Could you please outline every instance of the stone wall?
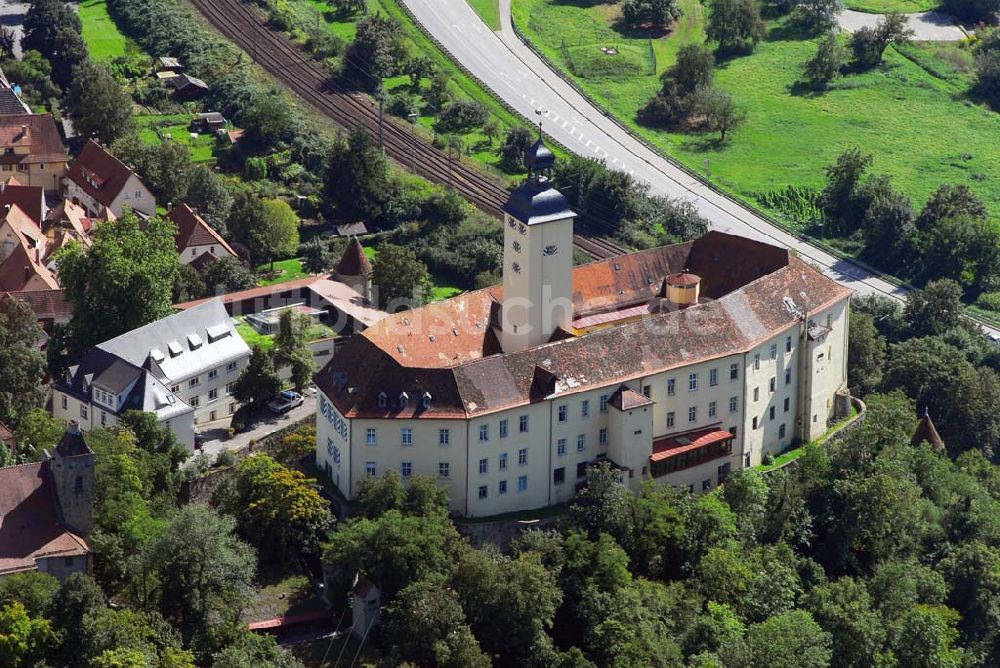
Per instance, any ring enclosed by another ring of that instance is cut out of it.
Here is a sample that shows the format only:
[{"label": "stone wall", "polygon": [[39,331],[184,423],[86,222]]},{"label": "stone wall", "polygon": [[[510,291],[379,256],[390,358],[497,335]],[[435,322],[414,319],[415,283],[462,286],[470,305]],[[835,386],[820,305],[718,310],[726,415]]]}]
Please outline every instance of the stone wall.
[{"label": "stone wall", "polygon": [[[229,466],[212,469],[197,477],[187,481],[182,485],[180,496],[182,503],[207,503],[215,492],[233,473],[234,467]],[[286,436],[306,426],[311,426],[315,421],[315,414],[303,418],[267,435],[259,440],[252,440],[244,447],[229,451],[234,455],[236,462],[254,453],[261,452],[273,456]]]}]

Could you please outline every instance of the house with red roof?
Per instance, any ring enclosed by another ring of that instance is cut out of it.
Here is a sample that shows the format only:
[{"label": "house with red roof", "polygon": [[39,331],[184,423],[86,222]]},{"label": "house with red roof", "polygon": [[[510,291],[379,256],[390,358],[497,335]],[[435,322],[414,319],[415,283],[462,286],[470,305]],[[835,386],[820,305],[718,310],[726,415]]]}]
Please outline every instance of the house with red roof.
[{"label": "house with red roof", "polygon": [[48,212],[45,200],[44,189],[40,186],[33,186],[23,185],[12,176],[8,181],[0,181],[0,212],[6,211],[7,207],[15,204],[25,213],[40,227]]},{"label": "house with red roof", "polygon": [[67,157],[66,150],[52,116],[48,114],[15,114],[11,115],[0,115],[0,179],[16,174],[20,183],[30,186],[39,186],[46,190],[55,191],[59,189],[66,170]]},{"label": "house with red roof", "polygon": [[55,275],[46,264],[47,245],[45,236],[36,223],[15,204],[5,211],[0,219],[0,292],[58,289],[59,285]]},{"label": "house with red roof", "polygon": [[229,257],[239,259],[237,253],[219,233],[215,230],[188,205],[182,203],[169,211],[167,216],[177,227],[176,245],[182,264],[188,264],[196,262],[200,264],[210,259]]},{"label": "house with red roof", "polygon": [[62,580],[74,572],[87,572],[90,568],[90,548],[85,538],[93,528],[93,510],[95,495],[95,456],[75,422],[71,424],[52,453],[45,452],[44,461],[0,468],[0,578],[17,573],[35,571],[48,573]]},{"label": "house with red roof", "polygon": [[119,160],[94,140],[90,140],[70,166],[65,178],[66,198],[83,207],[90,217],[100,217],[107,209],[118,218],[127,207],[144,216],[152,216],[156,210],[155,198],[139,175]]}]

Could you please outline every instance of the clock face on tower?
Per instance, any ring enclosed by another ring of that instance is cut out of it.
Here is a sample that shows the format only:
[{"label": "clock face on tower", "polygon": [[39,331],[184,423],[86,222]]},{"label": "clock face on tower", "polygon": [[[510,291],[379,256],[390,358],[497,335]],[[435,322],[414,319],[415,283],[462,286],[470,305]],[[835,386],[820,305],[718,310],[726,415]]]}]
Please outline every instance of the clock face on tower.
[{"label": "clock face on tower", "polygon": [[522,235],[526,233],[526,226],[522,223],[518,223],[518,232]]},{"label": "clock face on tower", "polygon": [[549,244],[543,248],[543,256],[553,256],[557,254],[558,250],[557,245],[553,244]]}]

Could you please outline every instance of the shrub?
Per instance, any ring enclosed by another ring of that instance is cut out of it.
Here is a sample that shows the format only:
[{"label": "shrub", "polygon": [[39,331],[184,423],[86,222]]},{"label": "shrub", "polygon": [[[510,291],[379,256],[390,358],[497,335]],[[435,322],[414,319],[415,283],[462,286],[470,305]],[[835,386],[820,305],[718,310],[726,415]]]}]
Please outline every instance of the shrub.
[{"label": "shrub", "polygon": [[234,453],[228,450],[223,450],[218,453],[215,462],[215,467],[221,468],[224,467],[230,467],[235,464],[236,460]]},{"label": "shrub", "polygon": [[980,295],[976,303],[980,307],[984,309],[996,312],[1000,312],[1000,292],[988,292]]},{"label": "shrub", "polygon": [[438,116],[436,128],[439,132],[448,133],[464,133],[483,126],[488,118],[488,113],[485,107],[478,102],[456,101],[445,108]]},{"label": "shrub", "polygon": [[775,458],[773,454],[768,452],[763,455],[762,459],[762,463],[767,466],[773,465],[775,461]]}]

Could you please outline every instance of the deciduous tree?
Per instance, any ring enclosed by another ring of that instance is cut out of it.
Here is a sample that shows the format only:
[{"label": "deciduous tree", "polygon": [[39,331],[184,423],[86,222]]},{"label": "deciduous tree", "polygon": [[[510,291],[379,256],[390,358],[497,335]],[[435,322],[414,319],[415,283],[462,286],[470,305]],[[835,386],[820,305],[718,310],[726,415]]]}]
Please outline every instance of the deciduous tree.
[{"label": "deciduous tree", "polygon": [[430,278],[425,264],[419,260],[413,252],[407,248],[390,244],[382,244],[373,265],[373,285],[377,287],[379,304],[384,308],[398,310],[421,305],[427,297],[430,286]]},{"label": "deciduous tree", "polygon": [[765,33],[766,27],[760,15],[760,8],[756,0],[712,0],[708,6],[708,16],[706,26],[706,36],[708,40],[717,43],[721,54],[743,54],[752,52]]},{"label": "deciduous tree", "polygon": [[42,336],[42,332],[32,308],[27,303],[12,297],[0,297],[0,421],[15,427],[22,423],[31,411],[44,405],[45,391],[43,383],[45,368],[45,357],[38,349],[38,343]]}]

